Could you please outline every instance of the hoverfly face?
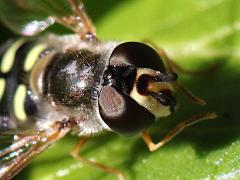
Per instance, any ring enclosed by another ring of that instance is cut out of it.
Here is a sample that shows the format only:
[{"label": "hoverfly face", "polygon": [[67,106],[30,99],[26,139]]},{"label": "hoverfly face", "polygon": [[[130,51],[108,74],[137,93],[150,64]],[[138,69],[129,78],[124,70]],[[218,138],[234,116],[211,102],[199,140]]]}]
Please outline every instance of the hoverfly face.
[{"label": "hoverfly face", "polygon": [[100,92],[99,99],[99,108],[100,114],[104,122],[113,130],[120,133],[137,133],[150,126],[154,122],[156,118],[167,116],[171,114],[176,104],[176,101],[172,94],[173,89],[170,83],[176,80],[177,77],[175,73],[166,73],[163,62],[157,52],[156,52],[150,47],[144,44],[136,42],[127,42],[119,45],[114,49],[110,57],[108,66],[104,73],[102,84],[103,86]]}]

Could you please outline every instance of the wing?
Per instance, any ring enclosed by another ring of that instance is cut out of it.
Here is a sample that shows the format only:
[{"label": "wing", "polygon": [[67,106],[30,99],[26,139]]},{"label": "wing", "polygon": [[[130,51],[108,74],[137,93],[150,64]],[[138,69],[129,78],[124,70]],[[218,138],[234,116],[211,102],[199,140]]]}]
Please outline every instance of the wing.
[{"label": "wing", "polygon": [[81,0],[20,0],[0,0],[0,20],[8,27],[14,32],[18,33],[25,36],[32,36],[37,34],[43,31],[50,26],[57,22],[61,24],[70,29],[76,33],[80,35],[81,39],[86,39],[91,40],[96,38],[95,28],[85,12],[83,4]]},{"label": "wing", "polygon": [[71,8],[66,0],[0,0],[0,18],[2,22],[14,32],[23,35],[27,36],[31,36],[43,31],[44,30],[55,23],[54,16],[59,17],[65,16],[71,14]]},{"label": "wing", "polygon": [[1,146],[0,155],[0,179],[11,179],[32,161],[32,159],[43,151],[53,143],[58,140],[64,136],[68,133],[70,129],[65,126],[63,127],[61,123],[57,123],[47,131],[39,132],[32,132],[26,131],[18,132],[8,131],[4,132],[0,132],[0,148]]}]

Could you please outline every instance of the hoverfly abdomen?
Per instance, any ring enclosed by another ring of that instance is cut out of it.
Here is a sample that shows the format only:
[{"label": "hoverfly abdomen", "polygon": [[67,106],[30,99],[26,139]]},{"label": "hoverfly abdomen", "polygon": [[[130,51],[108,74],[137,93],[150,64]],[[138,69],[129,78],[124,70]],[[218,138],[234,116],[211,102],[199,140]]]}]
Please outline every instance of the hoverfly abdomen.
[{"label": "hoverfly abdomen", "polygon": [[2,45],[1,51],[0,68],[0,126],[7,128],[15,128],[17,124],[25,124],[25,121],[35,114],[37,110],[37,107],[34,101],[34,98],[31,92],[29,85],[29,75],[33,66],[38,59],[42,52],[46,50],[47,46],[43,44],[38,44],[36,41],[30,40],[21,39],[16,41],[9,41],[6,45]]}]

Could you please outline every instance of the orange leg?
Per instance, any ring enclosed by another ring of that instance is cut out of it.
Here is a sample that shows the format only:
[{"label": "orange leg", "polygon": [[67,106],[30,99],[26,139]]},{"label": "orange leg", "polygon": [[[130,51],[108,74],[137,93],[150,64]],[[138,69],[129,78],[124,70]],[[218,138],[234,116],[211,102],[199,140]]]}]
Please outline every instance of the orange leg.
[{"label": "orange leg", "polygon": [[207,103],[204,99],[200,98],[195,95],[189,90],[182,85],[178,82],[177,81],[173,83],[173,85],[177,91],[178,91],[182,94],[189,98],[192,102],[198,105],[199,105],[203,106],[207,104]]},{"label": "orange leg", "polygon": [[82,23],[83,23],[84,27],[85,26],[87,34],[88,33],[92,33],[90,34],[96,35],[96,31],[95,28],[92,23],[90,19],[87,15],[85,11],[84,10],[84,6],[82,0],[79,5],[77,1],[78,0],[69,0],[70,4],[72,8],[73,13],[74,11],[75,16],[80,18]]},{"label": "orange leg", "polygon": [[211,65],[206,68],[198,70],[192,70],[186,69],[182,67],[171,59],[167,54],[164,49],[159,47],[151,41],[149,40],[144,40],[144,42],[150,44],[153,48],[157,50],[160,56],[164,61],[166,65],[168,70],[171,72],[177,72],[190,75],[198,75],[203,76],[207,74],[212,72],[214,70],[218,68],[221,64],[217,63],[215,63]]},{"label": "orange leg", "polygon": [[158,149],[164,145],[172,139],[179,133],[187,127],[192,125],[200,121],[213,119],[217,118],[217,117],[216,113],[202,113],[204,114],[196,115],[190,118],[183,121],[176,125],[176,127],[171,130],[161,141],[155,144],[152,140],[148,132],[144,131],[142,133],[142,137],[144,141],[147,145],[150,151],[154,151]]},{"label": "orange leg", "polygon": [[[164,49],[158,47],[152,42],[148,40],[144,41],[147,43],[148,43],[154,47],[158,52],[160,56],[164,61],[168,71],[171,72],[173,72],[178,71],[182,73],[193,74],[202,74],[205,72],[206,74],[206,70],[202,71],[191,71],[183,69],[180,65],[176,64],[174,61],[169,58],[167,54],[164,50]],[[207,104],[206,101],[201,98],[200,98],[195,95],[189,90],[182,85],[177,81],[173,83],[173,85],[175,88],[177,90],[182,94],[192,101],[194,103],[198,105],[202,105],[203,106]]]},{"label": "orange leg", "polygon": [[[177,81],[173,83],[173,85],[180,93],[184,95],[194,103],[198,105],[199,105],[203,106],[207,104],[207,103],[204,99],[200,98],[195,95],[189,90],[182,85]],[[170,72],[179,71],[183,73],[193,73],[190,71],[185,70],[178,65],[167,56],[166,52],[162,49],[158,48],[160,56],[165,60],[167,67]],[[195,73],[197,73],[196,71]]]},{"label": "orange leg", "polygon": [[98,168],[106,172],[114,174],[118,177],[119,180],[123,180],[125,179],[123,173],[117,169],[115,168],[110,167],[100,163],[92,161],[88,159],[84,158],[79,155],[79,153],[81,149],[85,144],[89,138],[82,138],[76,145],[71,152],[71,154],[74,158],[78,160],[84,164],[86,164],[93,167]]}]

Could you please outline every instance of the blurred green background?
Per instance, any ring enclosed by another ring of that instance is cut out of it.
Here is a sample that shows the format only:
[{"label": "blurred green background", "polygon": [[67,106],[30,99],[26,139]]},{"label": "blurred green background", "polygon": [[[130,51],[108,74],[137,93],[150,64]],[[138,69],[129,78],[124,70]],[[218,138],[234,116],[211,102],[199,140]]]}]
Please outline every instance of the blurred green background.
[{"label": "blurred green background", "polygon": [[[180,81],[195,93],[208,101],[208,105],[204,107],[195,106],[183,97],[178,96],[179,106],[177,111],[171,117],[159,120],[150,130],[155,141],[159,140],[178,122],[197,113],[211,111],[216,111],[220,117],[214,121],[206,121],[188,128],[165,146],[151,154],[139,136],[126,137],[111,133],[93,138],[80,154],[84,156],[117,168],[123,171],[127,179],[131,180],[190,179],[215,179],[219,180],[240,179],[240,113],[239,109],[240,93],[240,1],[236,0],[166,0],[86,0],[86,8],[97,29],[98,37],[103,40],[138,41],[149,39],[165,49],[170,57],[187,69],[194,70],[207,67],[211,64],[221,62],[221,67],[203,77],[179,74]],[[21,173],[15,179],[35,180],[76,179],[101,179],[108,180],[117,178],[113,175],[108,174],[97,169],[83,165],[72,158],[69,153],[79,138],[69,135],[54,145],[36,159]],[[36,17],[44,16],[46,12],[41,12],[41,7],[47,8],[47,0],[30,0],[31,4],[35,9]],[[1,41],[17,36],[1,25]],[[56,26],[49,29],[48,31],[59,33],[65,33],[70,32]],[[21,18],[17,11],[13,11],[9,15],[16,14],[16,18]],[[0,4],[0,11],[3,4],[3,0]],[[66,2],[63,7],[67,9]]]}]

